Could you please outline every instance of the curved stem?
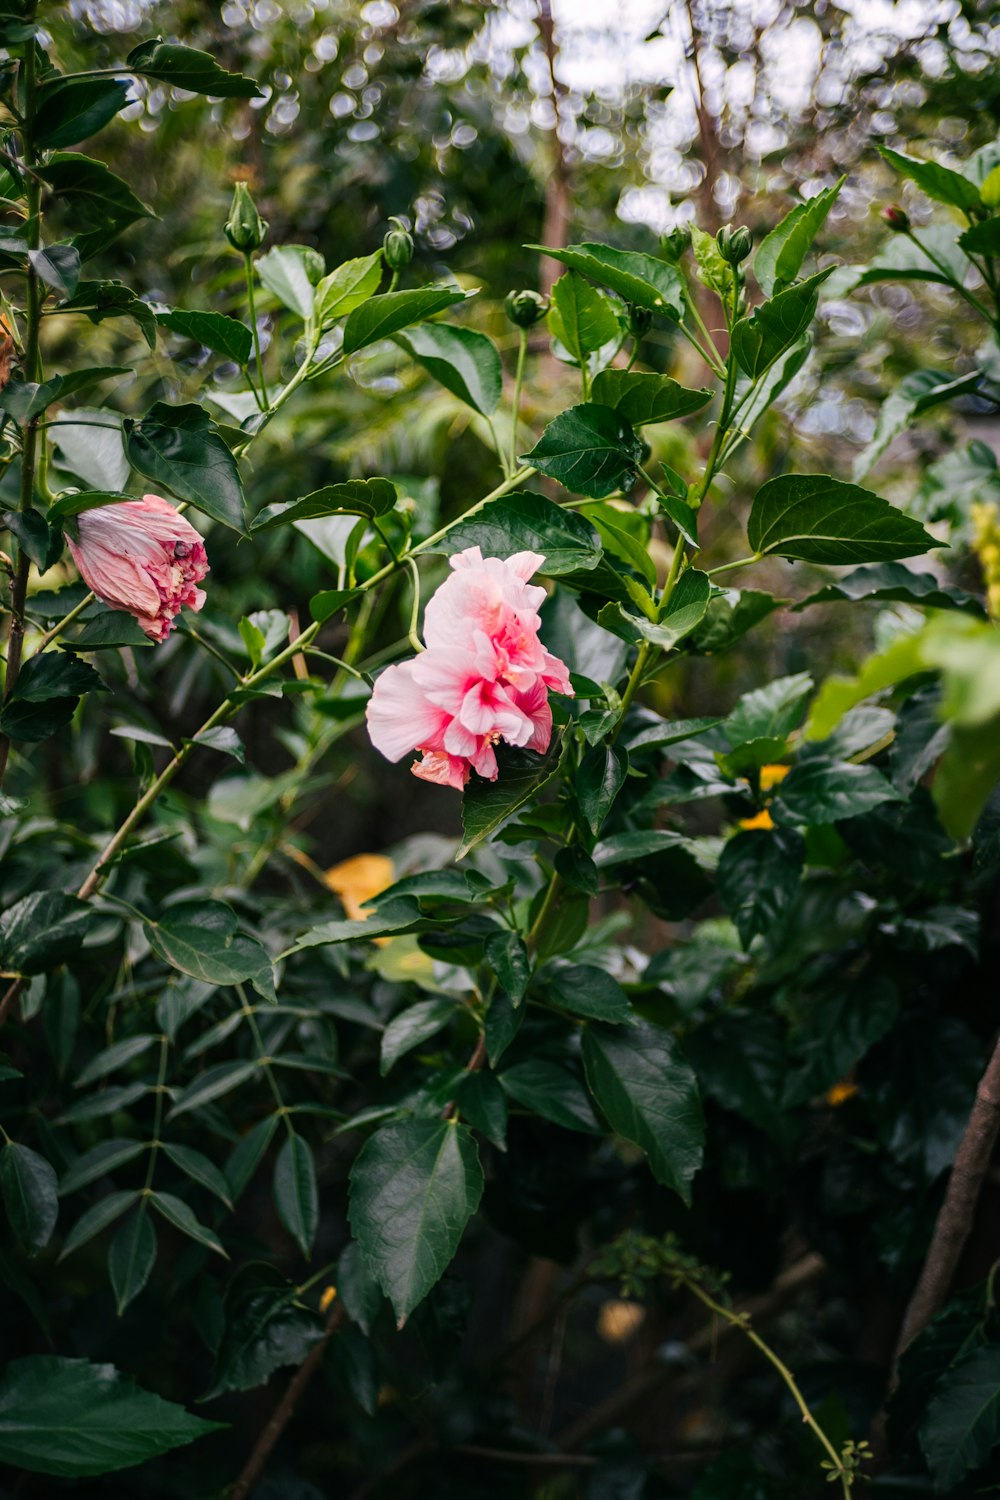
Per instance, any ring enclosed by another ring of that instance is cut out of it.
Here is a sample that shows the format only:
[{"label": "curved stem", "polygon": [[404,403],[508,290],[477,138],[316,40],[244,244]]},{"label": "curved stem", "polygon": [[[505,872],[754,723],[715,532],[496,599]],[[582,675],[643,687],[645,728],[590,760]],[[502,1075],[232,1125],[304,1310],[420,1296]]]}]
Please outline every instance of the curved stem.
[{"label": "curved stem", "polygon": [[509,469],[512,474],[517,468],[518,430],[519,426],[521,397],[528,342],[527,329],[519,328],[519,340],[512,407],[510,452],[509,459]]},{"label": "curved stem", "polygon": [[262,409],[266,411],[270,405],[263,366],[255,306],[255,295],[253,257],[251,252],[245,252],[247,304],[253,342]]}]

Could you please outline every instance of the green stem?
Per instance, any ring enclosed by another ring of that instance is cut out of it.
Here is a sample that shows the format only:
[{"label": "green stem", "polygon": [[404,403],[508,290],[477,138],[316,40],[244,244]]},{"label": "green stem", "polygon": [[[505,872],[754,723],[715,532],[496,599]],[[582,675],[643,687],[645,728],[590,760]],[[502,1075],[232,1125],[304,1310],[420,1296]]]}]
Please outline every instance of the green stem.
[{"label": "green stem", "polygon": [[912,229],[906,229],[906,235],[945,278],[948,284],[977,312],[992,326],[996,323],[994,317],[990,312],[978,299],[963,286],[949,266],[941,258],[918,239]]},{"label": "green stem", "polygon": [[509,461],[509,472],[513,473],[517,467],[518,432],[520,417],[520,408],[524,373],[528,342],[527,330],[519,327],[519,343],[516,366],[513,399],[511,437]]},{"label": "green stem", "polygon": [[405,562],[412,576],[413,592],[408,637],[410,643],[417,655],[423,652],[424,646],[420,639],[418,630],[421,598],[419,571],[416,563],[411,556],[407,556]]},{"label": "green stem", "polygon": [[510,476],[512,469],[507,452],[502,446],[498,438],[494,422],[492,417],[485,417],[494,450],[505,478]]},{"label": "green stem", "polygon": [[685,290],[684,301],[705,341],[706,348],[687,330],[682,322],[678,326],[716,375],[720,378],[725,378],[726,367],[719,354],[718,349],[701,316],[694,298]]},{"label": "green stem", "polygon": [[161,1134],[165,1093],[165,1081],[169,1041],[168,1035],[164,1034],[160,1038],[160,1052],[154,1112],[153,1136],[143,1191],[143,1201],[140,1208],[145,1208],[145,1202],[151,1190],[157,1154],[161,1146]]},{"label": "green stem", "polygon": [[248,1003],[245,991],[242,985],[236,986],[241,1002],[242,1012],[246,1018],[252,1032],[257,1052],[258,1063],[265,1075],[288,1134],[294,1134],[288,1110],[272,1067],[255,1017],[254,1008]]},{"label": "green stem", "polygon": [[[33,170],[36,160],[33,138],[36,100],[36,66],[35,45],[32,39],[26,45],[23,65],[24,111],[23,154],[26,169],[25,186],[30,245],[37,249],[41,243],[40,182]],[[31,558],[20,544],[11,592],[11,611],[3,689],[4,700],[14,691],[20,673],[25,627],[25,611]],[[39,380],[39,343],[42,299],[37,274],[29,261],[26,283],[26,335],[23,368],[26,381]],[[30,420],[23,430],[22,439],[19,509],[23,515],[31,509],[34,493],[38,435],[37,420]],[[0,734],[0,786],[6,771],[10,748],[10,736]]]},{"label": "green stem", "polygon": [[253,257],[251,252],[245,252],[245,262],[247,303],[252,335],[257,374],[260,387],[262,409],[266,411],[270,405],[261,353],[255,306],[255,295]]},{"label": "green stem", "polygon": [[850,1500],[851,1477],[845,1469],[839,1454],[811,1412],[791,1371],[770,1347],[753,1329],[746,1314],[737,1313],[716,1301],[694,1280],[682,1276],[683,1285],[714,1314],[743,1332],[779,1374],[796,1404],[803,1418],[826,1452],[841,1483],[843,1496]]},{"label": "green stem", "polygon": [[760,561],[764,554],[756,553],[754,555],[744,558],[707,570],[707,576],[712,577],[725,572],[738,569],[752,565]]}]

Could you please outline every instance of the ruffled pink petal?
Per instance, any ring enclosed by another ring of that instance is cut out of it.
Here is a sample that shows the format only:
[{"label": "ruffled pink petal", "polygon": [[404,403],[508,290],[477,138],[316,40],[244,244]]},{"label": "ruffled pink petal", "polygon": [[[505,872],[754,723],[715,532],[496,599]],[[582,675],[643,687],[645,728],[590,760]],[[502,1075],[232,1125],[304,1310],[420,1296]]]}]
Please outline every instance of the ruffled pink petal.
[{"label": "ruffled pink petal", "polygon": [[421,779],[440,785],[452,787],[459,791],[463,790],[468,781],[470,773],[469,762],[459,757],[436,751],[424,754],[421,760],[414,763],[411,768],[412,774]]},{"label": "ruffled pink petal", "polygon": [[160,496],[148,495],[140,501],[130,501],[82,512],[76,519],[77,537],[68,539],[71,553],[83,578],[102,601],[134,614],[145,632],[158,641],[165,638],[181,608],[201,609],[206,596],[196,585],[208,574],[209,566],[203,540],[194,527]]},{"label": "ruffled pink petal", "polygon": [[441,749],[448,716],[428,700],[427,695],[414,678],[414,663],[408,662],[388,667],[377,679],[366,712],[369,735],[374,746],[391,761],[397,761],[416,748]]}]

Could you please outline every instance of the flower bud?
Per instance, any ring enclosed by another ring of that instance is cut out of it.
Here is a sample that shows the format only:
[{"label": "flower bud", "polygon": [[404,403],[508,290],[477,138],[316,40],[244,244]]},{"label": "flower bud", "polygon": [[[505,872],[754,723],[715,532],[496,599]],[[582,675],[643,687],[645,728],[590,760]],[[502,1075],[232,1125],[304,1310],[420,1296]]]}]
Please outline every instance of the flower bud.
[{"label": "flower bud", "polygon": [[404,269],[411,261],[414,253],[414,243],[411,235],[399,218],[392,217],[388,220],[392,227],[385,235],[383,241],[383,252],[385,263],[392,272]]},{"label": "flower bud", "polygon": [[660,235],[661,253],[664,259],[671,263],[675,264],[679,262],[690,247],[691,241],[691,230],[689,224],[682,224]]},{"label": "flower bud", "polygon": [[910,221],[905,211],[897,205],[890,205],[885,208],[882,215],[883,222],[894,232],[905,233],[909,231]]},{"label": "flower bud", "polygon": [[716,241],[721,255],[728,264],[735,267],[748,257],[751,252],[753,244],[752,234],[748,227],[742,226],[735,229],[731,226],[725,226],[718,231]]},{"label": "flower bud", "polygon": [[321,252],[311,247],[302,247],[302,262],[308,279],[313,286],[317,286],[326,273],[326,266],[325,259]]},{"label": "flower bud", "polygon": [[549,310],[549,299],[530,289],[510,292],[505,300],[505,311],[511,322],[522,329],[529,329],[539,322]]},{"label": "flower bud", "polygon": [[225,233],[231,245],[240,253],[247,254],[260,248],[266,237],[268,226],[258,213],[246,183],[241,181],[235,184],[229,217],[225,225]]},{"label": "flower bud", "polygon": [[653,321],[653,313],[650,309],[630,302],[627,306],[627,315],[629,332],[635,339],[640,339],[649,331]]}]

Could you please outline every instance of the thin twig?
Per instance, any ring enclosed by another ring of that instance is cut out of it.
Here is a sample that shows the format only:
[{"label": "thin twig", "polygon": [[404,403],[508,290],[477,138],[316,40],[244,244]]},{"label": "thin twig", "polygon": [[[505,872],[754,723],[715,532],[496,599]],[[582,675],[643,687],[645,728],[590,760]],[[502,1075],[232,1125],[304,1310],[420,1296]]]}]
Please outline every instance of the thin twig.
[{"label": "thin twig", "polygon": [[274,1448],[295,1411],[302,1395],[320,1366],[329,1340],[345,1319],[343,1304],[338,1299],[330,1310],[322,1340],[315,1345],[292,1377],[284,1394],[261,1433],[244,1468],[230,1494],[230,1500],[247,1500],[263,1471]]},{"label": "thin twig", "polygon": [[987,1067],[980,1081],[968,1123],[956,1153],[944,1200],[938,1214],[931,1242],[920,1277],[905,1313],[894,1357],[894,1364],[945,1302],[963,1250],[971,1232],[983,1183],[1000,1131],[1000,1041],[999,1037]]}]

